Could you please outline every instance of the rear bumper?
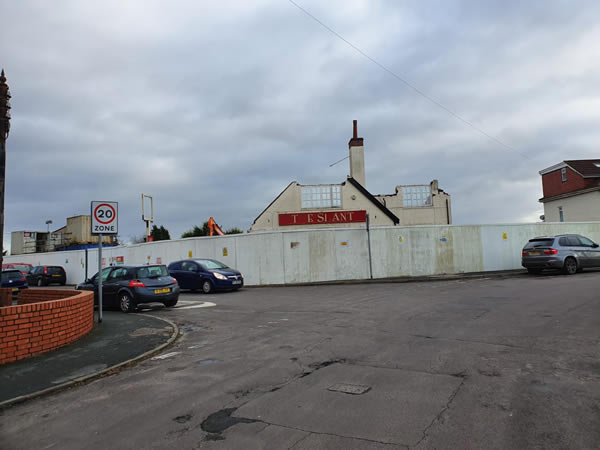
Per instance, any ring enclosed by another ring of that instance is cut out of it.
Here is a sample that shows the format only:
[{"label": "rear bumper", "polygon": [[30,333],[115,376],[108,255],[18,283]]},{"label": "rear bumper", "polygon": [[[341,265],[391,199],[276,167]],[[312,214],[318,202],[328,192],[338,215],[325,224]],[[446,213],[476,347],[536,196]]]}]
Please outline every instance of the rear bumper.
[{"label": "rear bumper", "polygon": [[563,260],[558,258],[547,257],[543,258],[522,258],[522,267],[529,269],[559,269],[563,267]]},{"label": "rear bumper", "polygon": [[133,290],[134,298],[136,303],[144,303],[161,302],[170,301],[178,299],[180,293],[180,289],[178,285],[174,286],[176,287],[172,287],[170,292],[166,293],[162,293],[156,294],[154,288],[134,288]]}]

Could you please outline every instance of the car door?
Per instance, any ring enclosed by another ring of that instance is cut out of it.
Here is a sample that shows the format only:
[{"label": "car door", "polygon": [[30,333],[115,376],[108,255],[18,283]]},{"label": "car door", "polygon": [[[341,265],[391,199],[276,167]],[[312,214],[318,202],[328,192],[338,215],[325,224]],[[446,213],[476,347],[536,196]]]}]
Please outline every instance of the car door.
[{"label": "car door", "polygon": [[574,255],[577,260],[577,264],[579,268],[589,267],[589,259],[588,255],[586,251],[586,247],[584,246],[576,235],[572,235],[566,237],[569,243],[569,248]]},{"label": "car door", "polygon": [[580,241],[581,245],[585,250],[587,263],[586,267],[600,267],[600,247],[596,243],[589,239],[583,236],[578,236],[578,240]]},{"label": "car door", "polygon": [[181,270],[179,271],[179,275],[181,280],[180,284],[180,288],[185,289],[196,289],[194,275],[196,269],[195,268],[196,264],[191,261],[183,261],[181,264]]},{"label": "car door", "polygon": [[118,304],[118,300],[117,295],[121,287],[121,283],[127,278],[127,274],[128,272],[127,268],[121,267],[113,268],[113,269],[106,278],[106,282],[103,282],[103,300],[107,305],[114,306]]}]

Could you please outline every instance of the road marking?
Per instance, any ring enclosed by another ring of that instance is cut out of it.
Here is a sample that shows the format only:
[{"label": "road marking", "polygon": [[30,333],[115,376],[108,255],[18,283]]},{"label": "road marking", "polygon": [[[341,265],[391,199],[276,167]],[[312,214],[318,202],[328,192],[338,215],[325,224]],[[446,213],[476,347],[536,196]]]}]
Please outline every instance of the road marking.
[{"label": "road marking", "polygon": [[168,353],[151,358],[151,360],[161,360],[172,357],[181,353],[182,352],[172,352]]},{"label": "road marking", "polygon": [[180,306],[182,307],[177,306],[173,309],[188,309],[201,308],[212,307],[216,306],[216,304],[211,302],[202,302],[199,304],[194,304],[187,306]]}]

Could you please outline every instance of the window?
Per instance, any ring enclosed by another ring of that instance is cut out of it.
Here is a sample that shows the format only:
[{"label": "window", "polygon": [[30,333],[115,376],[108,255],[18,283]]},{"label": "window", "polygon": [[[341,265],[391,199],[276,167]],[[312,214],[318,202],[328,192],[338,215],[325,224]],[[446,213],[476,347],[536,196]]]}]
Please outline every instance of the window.
[{"label": "window", "polygon": [[551,238],[536,238],[529,240],[530,241],[526,244],[525,248],[540,248],[553,246],[552,245],[555,239]]},{"label": "window", "polygon": [[[102,281],[106,281],[109,275],[113,268],[111,267],[106,267],[108,268],[104,268],[101,273],[102,279]],[[97,277],[97,273],[95,276],[94,274],[93,280],[96,281]]]},{"label": "window", "polygon": [[563,209],[562,207],[558,207],[559,215],[559,220],[560,222],[564,222],[564,218]]},{"label": "window", "polygon": [[159,266],[148,266],[138,269],[137,274],[137,278],[157,278],[163,276],[168,276],[167,268],[163,265]]},{"label": "window", "polygon": [[215,260],[211,260],[205,259],[207,260],[195,260],[204,267],[208,269],[225,269],[229,267],[226,265]]},{"label": "window", "polygon": [[592,247],[594,246],[594,242],[587,238],[582,236],[578,236],[578,238],[582,245],[588,247]]},{"label": "window", "polygon": [[301,190],[302,204],[302,209],[326,208],[341,207],[341,185],[314,185],[312,186],[302,186]]},{"label": "window", "polygon": [[566,182],[567,180],[567,175],[566,168],[562,168],[561,171],[561,176],[562,182]]},{"label": "window", "polygon": [[197,266],[195,263],[187,261],[184,261],[181,265],[181,270],[184,271],[194,272],[198,271]]},{"label": "window", "polygon": [[421,185],[417,186],[402,186],[403,200],[403,207],[409,208],[412,207],[427,207],[432,205],[431,188],[427,185]]},{"label": "window", "polygon": [[127,274],[127,269],[123,268],[121,268],[113,270],[109,277],[109,281],[110,280],[124,279]]}]

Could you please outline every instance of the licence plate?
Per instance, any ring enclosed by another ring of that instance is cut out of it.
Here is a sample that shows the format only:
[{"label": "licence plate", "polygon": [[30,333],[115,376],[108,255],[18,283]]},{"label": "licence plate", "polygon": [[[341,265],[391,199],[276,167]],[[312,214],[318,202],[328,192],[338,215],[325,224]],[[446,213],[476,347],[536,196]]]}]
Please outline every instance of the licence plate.
[{"label": "licence plate", "polygon": [[536,256],[541,254],[541,252],[537,251],[531,251],[527,253],[531,256]]},{"label": "licence plate", "polygon": [[164,288],[162,289],[155,289],[154,292],[155,294],[159,294],[166,293],[170,292],[172,290],[169,288]]},{"label": "licence plate", "polygon": [[53,274],[52,277],[60,277],[60,275],[58,274]]},{"label": "licence plate", "polygon": [[12,288],[12,292],[20,291],[19,290],[19,288]]},{"label": "licence plate", "polygon": [[232,284],[241,284],[241,280],[234,280],[233,279]]}]

